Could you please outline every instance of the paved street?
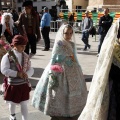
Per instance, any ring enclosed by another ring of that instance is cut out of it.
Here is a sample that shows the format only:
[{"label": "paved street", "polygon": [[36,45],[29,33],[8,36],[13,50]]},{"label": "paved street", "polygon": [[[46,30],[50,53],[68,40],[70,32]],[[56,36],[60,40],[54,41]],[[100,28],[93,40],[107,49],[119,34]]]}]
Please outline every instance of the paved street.
[{"label": "paved street", "polygon": [[[92,37],[90,34],[90,38],[89,40],[91,47],[90,51],[83,51],[82,49],[84,46],[83,42],[81,40],[81,34],[77,33],[75,34],[77,47],[78,59],[83,71],[84,75],[86,79],[86,82],[88,90],[89,90],[90,85],[91,81],[94,71],[97,59],[97,52],[98,40],[98,36],[96,37],[97,39],[95,42],[95,37]],[[42,39],[38,44],[37,49],[37,53],[31,60],[32,67],[33,67],[35,72],[33,76],[30,79],[30,81],[32,85],[33,89],[30,95],[32,96],[35,87],[44,69],[48,63],[50,59],[51,55],[52,48],[54,43],[54,40],[56,33],[51,32],[50,35],[51,43],[51,47],[50,51],[42,51],[43,47],[44,49],[44,43]],[[50,118],[50,117],[45,115],[36,109],[31,106],[31,98],[28,105],[29,113],[29,120],[49,120]],[[0,94],[0,120],[9,120],[9,116],[8,105],[4,103],[3,97]],[[20,107],[21,106],[17,106],[16,110],[16,114],[17,120],[21,120]],[[0,75],[0,86],[1,88],[2,79],[2,75]]]}]

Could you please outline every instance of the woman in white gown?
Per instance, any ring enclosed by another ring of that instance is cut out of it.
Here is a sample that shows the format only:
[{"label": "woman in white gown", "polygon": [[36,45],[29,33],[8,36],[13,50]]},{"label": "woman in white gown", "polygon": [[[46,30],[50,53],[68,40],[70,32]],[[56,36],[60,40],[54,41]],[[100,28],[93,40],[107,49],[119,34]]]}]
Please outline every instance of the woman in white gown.
[{"label": "woman in white gown", "polygon": [[[120,36],[119,19],[111,26],[104,40],[104,42],[101,49],[100,55],[98,59],[97,63],[93,77],[86,104],[78,120],[120,120],[119,118],[120,116],[120,83],[120,60],[120,39],[119,41]],[[119,76],[115,76],[118,75],[119,75]],[[114,90],[114,94],[113,92]]]}]

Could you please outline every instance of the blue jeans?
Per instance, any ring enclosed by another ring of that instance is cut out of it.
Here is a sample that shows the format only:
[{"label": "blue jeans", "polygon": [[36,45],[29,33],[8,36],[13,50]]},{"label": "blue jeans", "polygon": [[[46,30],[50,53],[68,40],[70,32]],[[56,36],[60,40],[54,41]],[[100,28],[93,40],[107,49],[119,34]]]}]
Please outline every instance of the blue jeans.
[{"label": "blue jeans", "polygon": [[85,46],[84,50],[85,49],[87,49],[87,47],[90,48],[90,45],[88,44],[89,32],[87,31],[83,32],[82,33],[82,41],[84,42]]}]

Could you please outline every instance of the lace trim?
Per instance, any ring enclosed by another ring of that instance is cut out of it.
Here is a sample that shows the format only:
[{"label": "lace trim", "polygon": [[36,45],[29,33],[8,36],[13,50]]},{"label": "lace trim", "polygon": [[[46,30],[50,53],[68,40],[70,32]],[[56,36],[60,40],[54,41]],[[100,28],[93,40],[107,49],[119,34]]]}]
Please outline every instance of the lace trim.
[{"label": "lace trim", "polygon": [[119,67],[120,69],[120,45],[118,41],[115,41],[114,48],[114,53],[113,60],[113,64]]},{"label": "lace trim", "polygon": [[113,64],[120,68],[120,63],[114,56],[113,59]]}]

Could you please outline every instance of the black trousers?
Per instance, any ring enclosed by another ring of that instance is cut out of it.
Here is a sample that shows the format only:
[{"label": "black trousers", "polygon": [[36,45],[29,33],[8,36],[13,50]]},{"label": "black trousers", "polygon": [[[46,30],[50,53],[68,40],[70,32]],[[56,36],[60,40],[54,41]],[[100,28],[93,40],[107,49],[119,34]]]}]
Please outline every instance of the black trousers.
[{"label": "black trousers", "polygon": [[41,32],[42,32],[42,34],[44,41],[45,45],[45,49],[49,49],[50,47],[50,38],[49,37],[50,27],[44,27]]},{"label": "black trousers", "polygon": [[107,34],[103,34],[98,36],[100,37],[99,40],[98,51],[98,55],[100,53],[101,47],[103,43],[104,39],[106,35]]},{"label": "black trousers", "polygon": [[[28,39],[28,42],[26,46],[25,52],[29,55],[30,52],[34,54],[36,54],[36,46],[37,40],[35,35],[27,35]],[[30,50],[31,47],[31,52]]]}]

